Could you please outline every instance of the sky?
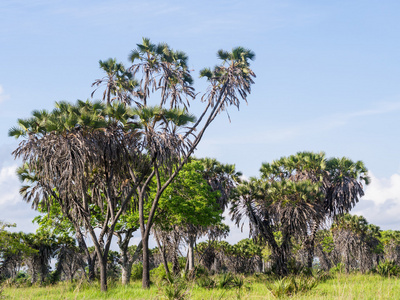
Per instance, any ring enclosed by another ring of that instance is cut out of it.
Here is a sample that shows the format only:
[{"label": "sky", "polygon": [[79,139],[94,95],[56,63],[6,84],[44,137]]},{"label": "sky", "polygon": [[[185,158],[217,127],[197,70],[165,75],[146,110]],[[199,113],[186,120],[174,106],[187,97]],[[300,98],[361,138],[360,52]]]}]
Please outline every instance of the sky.
[{"label": "sky", "polygon": [[[73,102],[90,98],[93,80],[103,77],[97,61],[114,58],[128,65],[127,56],[145,36],[155,43],[166,42],[173,48],[184,51],[188,54],[197,92],[203,92],[207,84],[197,76],[199,70],[217,64],[216,52],[220,49],[229,50],[239,45],[255,51],[256,57],[251,66],[257,76],[246,104],[241,105],[240,111],[229,109],[231,123],[225,114],[221,114],[209,129],[195,153],[196,157],[213,157],[224,163],[235,164],[245,177],[258,176],[261,164],[302,151],[326,152],[327,157],[348,157],[354,161],[363,160],[372,178],[371,184],[365,187],[365,195],[352,211],[384,229],[400,229],[400,67],[400,1],[353,0],[319,1],[294,0],[198,1],[138,1],[118,0],[114,1],[2,0],[0,6],[0,220],[17,224],[16,230],[31,232],[37,229],[31,221],[36,214],[18,193],[21,184],[14,173],[21,161],[15,161],[11,153],[21,141],[8,137],[8,130],[16,124],[18,118],[28,118],[34,109],[53,109],[56,101],[65,100]],[[233,229],[229,242],[235,242],[248,236]],[[198,98],[192,106],[194,114],[202,108]],[[99,92],[94,99],[102,97]]]}]

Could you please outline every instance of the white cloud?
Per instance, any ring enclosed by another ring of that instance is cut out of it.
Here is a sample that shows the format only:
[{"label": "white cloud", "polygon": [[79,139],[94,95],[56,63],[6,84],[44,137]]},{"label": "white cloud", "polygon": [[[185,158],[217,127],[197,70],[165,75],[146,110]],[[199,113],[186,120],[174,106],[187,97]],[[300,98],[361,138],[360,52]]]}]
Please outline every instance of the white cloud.
[{"label": "white cloud", "polygon": [[17,164],[13,165],[1,166],[0,173],[0,220],[10,223],[14,223],[18,226],[9,230],[15,231],[34,232],[38,226],[32,223],[33,218],[39,213],[31,209],[31,205],[23,201],[19,193],[19,191],[21,184],[16,174]]},{"label": "white cloud", "polygon": [[2,206],[7,205],[12,205],[22,200],[19,194],[19,190],[20,184],[16,174],[16,170],[17,166],[13,165],[14,166],[9,166],[3,167],[0,171],[0,192],[1,190],[0,199],[0,211]]},{"label": "white cloud", "polygon": [[371,173],[371,184],[367,186],[364,198],[372,201],[377,205],[383,205],[386,201],[390,200],[395,201],[400,203],[400,174],[393,174],[389,179],[383,178],[377,178]]},{"label": "white cloud", "polygon": [[389,179],[385,178],[377,178],[370,172],[371,182],[365,189],[365,194],[352,212],[352,214],[361,215],[365,217],[368,221],[368,222],[382,227],[382,229],[391,229],[400,230],[400,174],[393,174]]},{"label": "white cloud", "polygon": [[4,90],[2,86],[0,84],[0,103],[4,101],[9,98],[9,95],[6,95],[4,92]]}]

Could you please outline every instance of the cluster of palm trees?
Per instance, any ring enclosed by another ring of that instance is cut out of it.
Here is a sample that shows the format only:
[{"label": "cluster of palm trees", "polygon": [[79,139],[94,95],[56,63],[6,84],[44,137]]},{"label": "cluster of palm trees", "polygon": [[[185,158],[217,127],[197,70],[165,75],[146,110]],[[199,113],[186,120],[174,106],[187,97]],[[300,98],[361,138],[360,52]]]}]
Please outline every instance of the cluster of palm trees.
[{"label": "cluster of palm trees", "polygon": [[[308,255],[307,264],[310,269],[313,263],[315,238],[318,230],[323,224],[330,220],[334,220],[337,216],[350,211],[364,193],[362,183],[368,184],[369,180],[366,169],[361,161],[353,162],[346,158],[326,158],[324,153],[300,152],[295,155],[284,157],[271,163],[264,163],[260,169],[261,178],[252,178],[238,186],[232,202],[231,211],[232,218],[239,226],[244,217],[248,218],[250,226],[250,235],[255,239],[266,242],[271,249],[276,273],[284,276],[288,274],[288,263],[291,258],[293,245],[297,241],[305,245]],[[278,231],[281,237],[279,243],[274,235]]]},{"label": "cluster of palm trees", "polygon": [[[140,232],[143,257],[143,287],[148,288],[150,283],[149,272],[149,239],[160,199],[167,188],[182,169],[200,142],[205,131],[221,111],[225,111],[232,105],[238,108],[241,100],[247,101],[255,75],[250,68],[249,60],[255,58],[252,51],[239,47],[230,52],[222,51],[217,52],[222,63],[213,69],[204,69],[199,74],[208,81],[209,86],[201,98],[205,105],[197,120],[189,111],[190,101],[197,95],[192,85],[193,81],[187,65],[187,56],[182,52],[173,50],[166,44],[152,44],[149,39],[144,39],[129,56],[132,65],[127,68],[114,60],[100,61],[100,66],[107,74],[93,83],[96,89],[104,87],[103,102],[78,101],[75,105],[59,101],[53,111],[34,111],[30,119],[18,120],[18,126],[10,130],[9,135],[23,140],[13,154],[24,162],[20,173],[26,184],[21,191],[25,200],[32,203],[35,209],[49,210],[54,206],[60,207],[60,218],[67,219],[72,224],[79,246],[85,252],[91,279],[95,260],[99,262],[101,287],[103,291],[107,291],[107,259],[114,233],[120,229],[120,220],[125,219],[134,211],[138,214],[138,228]],[[90,255],[84,238],[87,231],[96,251]],[[134,225],[128,225],[123,228],[124,236],[129,240]]]}]

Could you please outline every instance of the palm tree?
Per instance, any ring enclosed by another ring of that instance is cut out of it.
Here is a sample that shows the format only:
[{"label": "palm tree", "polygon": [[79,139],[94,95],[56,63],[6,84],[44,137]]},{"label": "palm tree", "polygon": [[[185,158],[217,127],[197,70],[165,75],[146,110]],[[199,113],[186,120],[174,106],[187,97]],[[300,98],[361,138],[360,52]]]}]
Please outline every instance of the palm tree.
[{"label": "palm tree", "polygon": [[326,161],[326,167],[328,182],[326,189],[325,209],[330,217],[334,217],[350,211],[364,194],[363,187],[363,181],[367,186],[371,180],[368,176],[368,172],[363,162],[361,161],[354,162],[347,158],[343,157],[344,158],[331,158]]},{"label": "palm tree", "polygon": [[[133,78],[132,74],[126,70],[122,63],[117,63],[115,59],[110,59],[103,61],[99,61],[100,68],[106,72],[106,76],[101,79],[97,79],[92,85],[98,87],[91,93],[92,98],[95,92],[95,91],[103,85],[106,85],[103,95],[103,101],[106,101],[108,105],[115,100],[123,103],[130,104],[132,99],[130,95],[135,93],[135,88],[139,85]],[[116,96],[112,99],[111,96]]]},{"label": "palm tree", "polygon": [[383,247],[384,255],[384,259],[388,261],[393,261],[400,265],[400,231],[396,230],[386,230],[381,232],[381,237],[380,239]]},{"label": "palm tree", "polygon": [[[137,44],[137,49],[132,50],[128,58],[133,63],[129,69],[133,75],[141,74],[139,95],[144,107],[148,106],[148,101],[151,93],[157,90],[161,90],[161,100],[159,106],[163,107],[169,98],[170,101],[170,108],[178,107],[182,103],[186,110],[190,104],[189,99],[195,99],[194,89],[192,86],[193,80],[188,69],[187,63],[188,59],[187,55],[181,51],[175,51],[166,44],[162,43],[155,45],[147,38],[143,38],[142,44]],[[186,101],[183,101],[182,96],[184,96]]]},{"label": "palm tree", "polygon": [[[291,256],[291,251],[293,238],[299,238],[304,240],[307,236],[311,221],[323,216],[321,208],[318,204],[321,194],[319,190],[319,186],[308,181],[303,181],[297,182],[281,179],[277,180],[276,174],[270,174],[269,179],[273,178],[276,180],[263,181],[252,178],[249,182],[244,182],[239,186],[231,208],[232,219],[239,225],[245,215],[250,220],[250,236],[256,239],[266,241],[271,249],[271,255],[274,262],[277,274],[282,275],[288,275],[288,268],[287,264]],[[279,243],[275,237],[274,232],[280,232],[282,237]]]},{"label": "palm tree", "polygon": [[204,167],[203,176],[207,181],[213,191],[220,191],[220,196],[217,200],[221,210],[224,211],[228,205],[230,195],[232,191],[241,181],[240,177],[243,176],[241,172],[235,170],[235,165],[229,164],[222,164],[215,159],[209,158],[200,159],[200,161]]},{"label": "palm tree", "polygon": [[371,270],[374,264],[374,256],[379,255],[380,235],[380,228],[372,224],[368,224],[367,220],[361,216],[346,214],[342,214],[332,225],[332,229],[335,246],[341,254],[343,263],[345,264],[346,270],[348,272],[352,269],[358,268],[363,272]]},{"label": "palm tree", "polygon": [[[303,241],[308,252],[308,266],[311,267],[314,255],[314,241],[318,229],[326,218],[333,218],[340,213],[349,211],[363,194],[362,181],[368,183],[367,171],[361,161],[354,163],[346,158],[339,159],[335,158],[326,159],[324,153],[300,152],[295,155],[284,157],[271,163],[264,163],[261,168],[261,180],[253,179],[249,182],[239,187],[235,201],[231,211],[233,219],[239,224],[243,216],[248,215],[250,222],[251,234],[254,238],[261,237],[266,240],[271,248],[276,261],[279,274],[283,275],[287,274],[286,263],[291,250],[290,238],[295,235]],[[274,238],[273,231],[281,231],[283,241],[280,249]]]},{"label": "palm tree", "polygon": [[[96,249],[97,256],[100,261],[102,290],[106,290],[106,260],[111,242],[112,234],[119,217],[125,210],[133,195],[132,187],[126,186],[125,181],[133,176],[133,166],[137,175],[140,158],[137,153],[130,150],[140,142],[139,126],[133,121],[134,117],[133,112],[120,113],[127,108],[116,103],[107,108],[101,104],[78,101],[76,106],[65,103],[58,103],[57,108],[50,113],[41,113],[47,116],[45,123],[38,114],[23,123],[31,126],[15,128],[10,131],[11,136],[27,135],[27,137],[14,152],[15,157],[22,157],[30,173],[34,173],[35,183],[33,187],[24,190],[24,196],[27,201],[32,201],[35,208],[40,205],[44,208],[52,206],[54,200],[61,207],[63,214],[72,220],[77,233],[82,225],[89,233]],[[94,228],[100,223],[101,232],[97,237]],[[99,210],[93,209],[93,204]]]}]

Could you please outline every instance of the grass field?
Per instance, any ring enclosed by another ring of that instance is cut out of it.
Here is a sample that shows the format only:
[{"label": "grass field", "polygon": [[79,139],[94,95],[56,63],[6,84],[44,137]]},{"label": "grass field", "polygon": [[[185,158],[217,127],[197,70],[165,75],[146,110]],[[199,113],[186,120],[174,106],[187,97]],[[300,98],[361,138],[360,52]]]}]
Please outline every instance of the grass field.
[{"label": "grass field", "polygon": [[[154,285],[148,290],[141,290],[141,282],[136,281],[127,286],[122,286],[116,283],[109,283],[109,292],[105,293],[99,292],[99,284],[61,283],[56,285],[41,287],[37,286],[27,287],[5,287],[2,294],[3,299],[96,299],[164,299],[163,290],[160,286]],[[400,280],[396,277],[386,278],[376,275],[346,274],[339,274],[330,279],[321,283],[311,291],[303,294],[297,294],[289,299],[400,299]],[[209,289],[201,288],[195,285],[190,286],[188,292],[186,299],[275,299],[264,282],[256,281],[251,278],[247,278],[246,289],[242,289],[239,294],[238,289]]]}]

